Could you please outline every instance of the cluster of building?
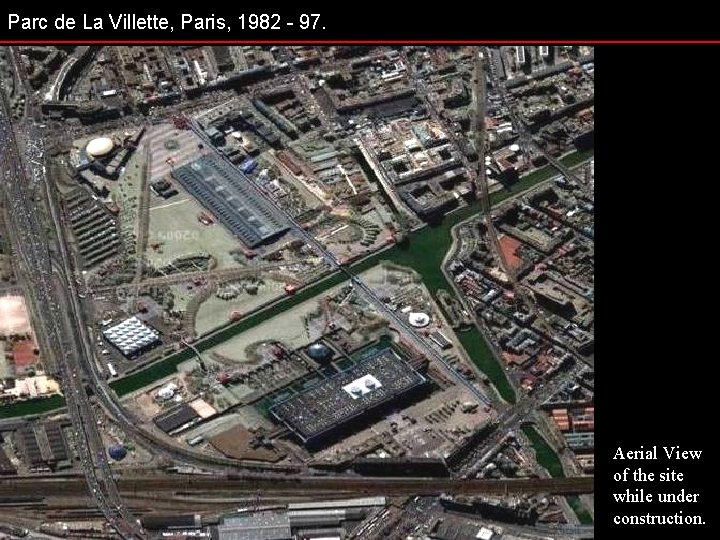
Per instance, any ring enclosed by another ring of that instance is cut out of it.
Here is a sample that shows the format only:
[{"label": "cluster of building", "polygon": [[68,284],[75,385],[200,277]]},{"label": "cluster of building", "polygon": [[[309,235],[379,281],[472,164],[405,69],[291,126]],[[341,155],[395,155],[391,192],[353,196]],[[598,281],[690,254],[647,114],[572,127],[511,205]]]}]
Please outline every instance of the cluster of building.
[{"label": "cluster of building", "polygon": [[425,103],[452,131],[466,135],[455,139],[458,148],[472,164],[478,160],[476,142],[473,137],[472,121],[476,113],[476,102],[473,98],[475,91],[469,75],[474,72],[477,51],[475,47],[464,47],[450,48],[417,46],[410,49],[407,53],[413,75],[425,92]]},{"label": "cluster of building", "polygon": [[505,101],[499,93],[491,93],[488,98],[485,121],[485,127],[487,139],[486,147],[485,168],[487,180],[491,190],[497,189],[498,184],[508,185],[513,183],[524,173],[528,172],[534,167],[544,164],[545,160],[535,152],[525,152],[519,143],[520,133],[520,126],[515,125],[509,109]]},{"label": "cluster of building", "polygon": [[125,87],[134,101],[159,102],[175,98],[180,95],[179,88],[169,65],[165,48],[153,45],[145,46],[117,46],[112,51],[115,61],[119,67],[123,81]]},{"label": "cluster of building", "polygon": [[535,135],[539,143],[554,155],[559,155],[573,148],[585,149],[591,147],[594,128],[594,78],[591,59],[586,63],[579,66],[573,64],[566,66],[566,70],[548,75],[543,78],[534,78],[532,82],[514,87],[509,91],[510,97],[528,128]]},{"label": "cluster of building", "polygon": [[568,447],[572,450],[581,452],[594,449],[594,406],[584,406],[580,407],[569,407],[555,408],[549,411],[552,419],[558,430],[562,432]]},{"label": "cluster of building", "polygon": [[[570,538],[559,526],[566,523],[558,500],[553,497],[531,496],[486,497],[468,498],[444,496],[438,498],[418,496],[402,502],[380,497],[370,497],[282,504],[272,508],[244,508],[209,519],[196,514],[168,515],[149,513],[142,516],[142,524],[152,538],[211,538],[219,540],[315,540],[354,538],[391,538],[399,534],[410,539],[423,538],[442,540],[531,540],[549,537]],[[534,525],[544,528],[535,532],[530,526]]]},{"label": "cluster of building", "polygon": [[35,335],[30,323],[30,317],[24,297],[20,294],[12,295],[0,295],[0,403],[12,402],[28,399],[44,398],[60,392],[59,384],[54,378],[46,374]]},{"label": "cluster of building", "polygon": [[204,92],[266,79],[272,75],[277,66],[272,53],[258,47],[242,47],[183,45],[162,47],[154,46],[117,46],[113,51],[121,70],[125,85],[133,101],[141,105],[154,105],[174,102],[183,95],[196,96]]},{"label": "cluster of building", "polygon": [[[90,57],[94,54],[93,62],[81,55],[77,68],[73,63],[73,78],[79,79],[73,86],[71,95],[67,96],[65,90],[66,84],[62,88],[58,88],[56,96],[49,95],[46,97],[56,97],[60,99],[68,97],[76,101],[94,101],[103,104],[109,108],[123,109],[127,98],[126,87],[122,77],[120,68],[110,48],[104,48],[98,51],[89,51],[85,54]],[[83,70],[80,68],[86,68],[86,76],[77,78],[77,74]]]},{"label": "cluster of building", "polygon": [[409,366],[396,350],[388,348],[380,351],[374,356],[344,372],[336,375],[302,393],[272,407],[271,412],[278,420],[284,423],[306,444],[312,444],[323,438],[331,438],[339,430],[351,422],[356,430],[362,416],[368,416],[378,409],[395,401],[425,384],[427,379]]},{"label": "cluster of building", "polygon": [[415,92],[415,82],[411,79],[406,61],[397,50],[385,50],[381,49],[370,54],[352,58],[348,62],[332,64],[323,67],[322,78],[318,82],[321,92],[326,95],[337,113],[348,115],[362,112],[366,114],[372,110],[394,107],[393,102],[403,99],[413,99]]},{"label": "cluster of building", "polygon": [[71,449],[65,432],[70,424],[57,421],[51,421],[40,423],[32,423],[24,421],[19,421],[14,425],[10,426],[8,431],[4,431],[2,440],[6,443],[0,449],[0,474],[8,474],[42,472],[53,472],[70,468],[73,460]]},{"label": "cluster of building", "polygon": [[355,154],[338,142],[329,142],[322,139],[313,140],[293,145],[291,150],[278,152],[277,157],[291,173],[306,180],[322,198],[356,205],[360,205],[368,196],[372,188],[365,173],[362,169]]},{"label": "cluster of building", "polygon": [[492,50],[492,60],[502,77],[511,80],[518,78],[523,79],[527,74],[541,72],[550,69],[562,62],[562,58],[559,58],[559,52],[558,48],[551,46],[533,46],[517,45],[499,47]]},{"label": "cluster of building", "polygon": [[566,524],[563,510],[556,497],[544,497],[520,495],[508,497],[478,497],[470,499],[462,497],[440,497],[440,503],[445,512],[428,524],[431,531],[428,537],[440,540],[457,540],[474,538],[486,540],[518,540],[522,538],[538,538],[524,527],[513,527],[519,525],[532,525],[537,526]]},{"label": "cluster of building", "polygon": [[538,46],[516,45],[514,46],[502,46],[491,49],[492,61],[502,78],[507,79],[510,86],[522,84],[535,79],[539,79],[567,69],[576,63],[583,63],[592,61],[594,57],[594,48],[590,46],[574,46],[570,45],[556,46]]},{"label": "cluster of building", "polygon": [[368,498],[344,499],[329,501],[313,501],[298,503],[289,503],[273,509],[240,509],[236,512],[222,515],[217,520],[207,520],[196,514],[174,515],[149,514],[142,517],[142,525],[151,535],[169,539],[193,537],[223,540],[284,540],[334,538],[347,538],[354,530],[381,520],[386,513],[388,502],[385,497],[366,497]]},{"label": "cluster of building", "polygon": [[544,404],[543,409],[548,414],[550,429],[559,432],[563,445],[570,449],[573,453],[575,461],[582,472],[590,474],[594,472],[594,374],[592,370],[586,370],[574,379],[567,382]]},{"label": "cluster of building", "polygon": [[296,140],[301,134],[306,133],[315,127],[320,127],[319,106],[312,102],[311,96],[299,93],[297,89],[290,84],[261,91],[252,102],[256,109],[267,118],[280,130],[291,139]]},{"label": "cluster of building", "polygon": [[46,46],[25,46],[19,48],[21,67],[27,75],[31,86],[35,89],[41,88],[48,80],[51,74],[59,68],[67,57],[67,51],[62,48]]},{"label": "cluster of building", "polygon": [[358,143],[369,158],[380,178],[383,189],[389,192],[388,197],[397,197],[418,216],[426,220],[439,217],[465,200],[473,199],[475,190],[460,152],[450,140],[444,128],[436,121],[428,118],[412,120],[404,118],[375,126],[364,131]]},{"label": "cluster of building", "polygon": [[[473,221],[463,227],[458,248],[448,268],[457,286],[484,325],[501,358],[512,368],[520,385],[528,391],[533,391],[540,379],[549,377],[575,354],[592,355],[594,340],[594,253],[592,237],[593,219],[593,204],[590,194],[564,186],[555,186],[548,188],[539,188],[518,201],[502,207],[494,221],[500,253],[495,255],[487,229],[481,221]],[[517,290],[512,285],[514,280],[523,289]]]},{"label": "cluster of building", "polygon": [[[217,147],[221,147],[221,151],[234,161],[239,162],[258,153],[259,149],[274,148],[280,148],[284,134],[271,120],[266,118],[245,99],[233,99],[227,102],[196,115],[196,119],[205,129],[207,135]],[[237,140],[239,144],[231,145],[226,145],[226,134]],[[250,133],[251,141],[247,142],[245,138]],[[242,132],[243,138],[232,134]]]},{"label": "cluster of building", "polygon": [[548,157],[559,157],[576,150],[582,151],[592,148],[594,143],[594,55],[591,47],[518,47],[487,48],[489,56],[488,95],[485,126],[491,153],[486,158],[486,171],[491,191],[499,183],[505,185],[515,182],[522,173],[546,164]]},{"label": "cluster of building", "polygon": [[[115,215],[117,208],[110,208],[99,201],[96,197],[92,197],[84,190],[77,190],[67,195],[65,202],[65,211],[85,268],[93,267],[120,254],[123,246],[120,236]],[[101,190],[107,190],[103,185]]]}]

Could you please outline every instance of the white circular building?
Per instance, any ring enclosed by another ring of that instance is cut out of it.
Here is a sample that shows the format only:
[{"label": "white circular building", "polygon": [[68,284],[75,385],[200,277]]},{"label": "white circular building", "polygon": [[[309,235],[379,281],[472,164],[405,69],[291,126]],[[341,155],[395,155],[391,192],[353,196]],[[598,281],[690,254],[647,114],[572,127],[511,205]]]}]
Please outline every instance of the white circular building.
[{"label": "white circular building", "polygon": [[430,317],[426,313],[418,312],[413,312],[408,315],[408,321],[410,325],[417,328],[421,328],[427,326],[430,321]]},{"label": "white circular building", "polygon": [[86,153],[90,156],[96,158],[102,157],[108,154],[113,150],[114,146],[114,142],[108,137],[99,137],[94,139],[93,139],[87,144],[86,149]]},{"label": "white circular building", "polygon": [[166,385],[160,388],[157,393],[157,397],[162,400],[166,401],[172,399],[175,395],[175,394],[178,389],[177,385],[171,382]]},{"label": "white circular building", "polygon": [[520,150],[520,146],[517,144],[513,144],[509,147],[512,152],[517,152]]}]

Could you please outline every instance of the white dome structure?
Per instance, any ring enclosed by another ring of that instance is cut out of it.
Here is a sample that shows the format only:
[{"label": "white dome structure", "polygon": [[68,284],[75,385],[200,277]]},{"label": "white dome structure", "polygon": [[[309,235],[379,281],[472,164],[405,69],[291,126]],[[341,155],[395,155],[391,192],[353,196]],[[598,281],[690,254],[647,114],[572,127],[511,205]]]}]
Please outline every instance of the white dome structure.
[{"label": "white dome structure", "polygon": [[90,141],[86,147],[86,153],[91,156],[96,158],[104,156],[110,153],[114,147],[113,141],[108,137],[98,137]]},{"label": "white dome structure", "polygon": [[175,393],[178,389],[177,385],[172,382],[160,388],[157,393],[158,398],[166,401],[173,398],[175,395]]},{"label": "white dome structure", "polygon": [[517,144],[513,144],[509,147],[512,152],[517,152],[520,150],[520,146]]},{"label": "white dome structure", "polygon": [[410,325],[417,328],[421,328],[427,326],[430,321],[430,317],[426,313],[420,312],[414,312],[409,314],[408,319]]}]

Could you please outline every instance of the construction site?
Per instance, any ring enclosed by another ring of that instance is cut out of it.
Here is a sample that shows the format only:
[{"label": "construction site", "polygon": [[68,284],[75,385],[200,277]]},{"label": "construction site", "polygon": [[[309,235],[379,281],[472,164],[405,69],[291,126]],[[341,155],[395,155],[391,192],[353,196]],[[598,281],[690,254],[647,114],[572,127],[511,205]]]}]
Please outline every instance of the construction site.
[{"label": "construction site", "polygon": [[[323,295],[301,303],[271,321],[265,322],[179,364],[175,373],[157,382],[152,388],[123,398],[125,403],[150,429],[157,429],[175,438],[178,442],[214,454],[255,456],[257,460],[281,461],[289,456],[335,461],[363,455],[418,456],[428,452],[439,457],[452,450],[475,431],[477,424],[489,421],[494,411],[461,385],[457,385],[436,363],[397,336],[392,323],[346,283],[327,290]],[[447,362],[470,381],[477,378],[453,331],[416,274],[399,266],[380,265],[362,274],[364,278],[397,314],[428,337]],[[325,410],[327,415],[315,414],[312,426],[296,414],[313,410]],[[243,451],[226,442],[231,436],[247,445]],[[412,420],[403,412],[412,409]],[[341,408],[336,399],[346,402]]]}]

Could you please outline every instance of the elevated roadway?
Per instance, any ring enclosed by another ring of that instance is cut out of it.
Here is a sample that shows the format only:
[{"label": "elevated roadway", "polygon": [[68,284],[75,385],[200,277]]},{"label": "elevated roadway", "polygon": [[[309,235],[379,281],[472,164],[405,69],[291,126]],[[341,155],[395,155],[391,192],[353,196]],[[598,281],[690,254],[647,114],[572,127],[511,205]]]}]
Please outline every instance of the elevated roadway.
[{"label": "elevated roadway", "polygon": [[[77,452],[85,477],[85,487],[92,495],[108,522],[125,538],[143,537],[143,533],[137,522],[124,507],[117,491],[97,426],[93,410],[86,392],[81,366],[84,351],[78,346],[77,326],[82,324],[72,311],[71,301],[78,302],[72,295],[68,298],[66,273],[67,263],[62,240],[62,229],[53,229],[48,237],[41,209],[37,203],[35,187],[42,187],[49,193],[42,168],[38,177],[28,175],[10,117],[5,93],[0,91],[0,172],[8,205],[12,210],[13,219],[7,221],[9,234],[14,250],[17,255],[18,273],[23,279],[29,293],[41,343],[49,360],[47,368],[62,381],[68,411],[73,425]],[[18,132],[24,136],[24,147],[42,148],[32,119],[36,111],[31,103],[31,94],[26,87],[27,99],[24,120],[18,124]],[[17,65],[17,51],[10,46],[10,56]],[[57,247],[61,247],[62,258],[58,260]],[[52,200],[48,198],[49,208],[54,212]],[[27,87],[27,81],[22,78],[22,83]]]}]

